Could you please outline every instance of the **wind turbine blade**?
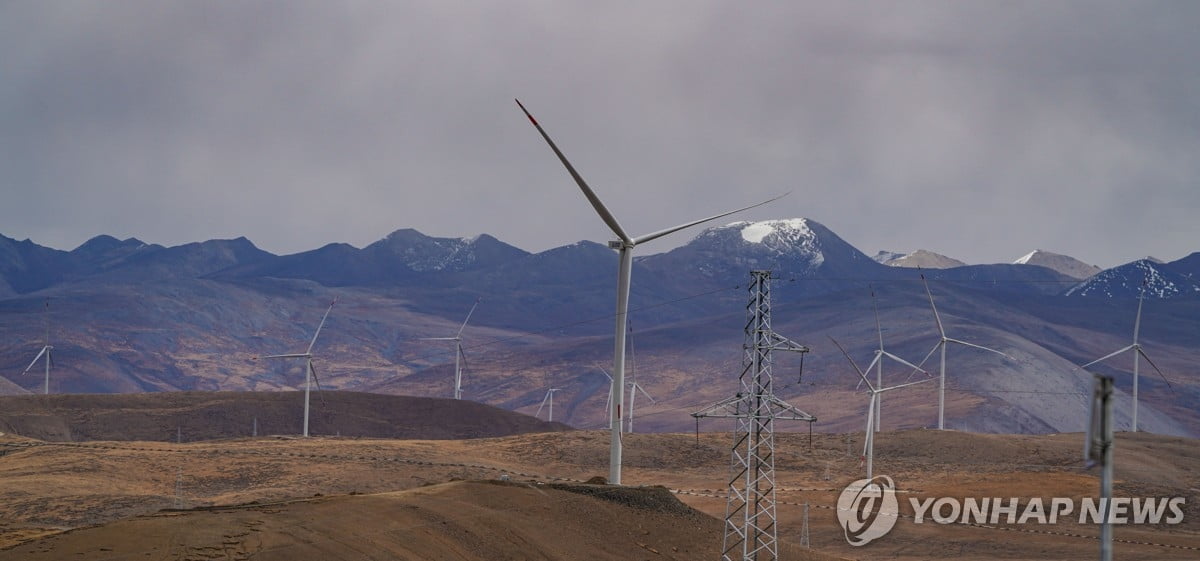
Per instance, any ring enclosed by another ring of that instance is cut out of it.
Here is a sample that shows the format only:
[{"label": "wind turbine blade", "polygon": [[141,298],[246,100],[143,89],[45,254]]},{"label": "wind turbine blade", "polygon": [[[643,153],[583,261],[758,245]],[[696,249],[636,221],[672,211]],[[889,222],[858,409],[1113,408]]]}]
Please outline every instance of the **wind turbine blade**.
[{"label": "wind turbine blade", "polygon": [[23,372],[22,374],[27,374],[46,352],[48,347],[43,347],[37,355],[29,365]]},{"label": "wind turbine blade", "polygon": [[612,377],[603,367],[597,366],[595,367],[602,372],[610,382],[612,381]]},{"label": "wind turbine blade", "polygon": [[307,366],[315,384],[318,391],[318,395],[321,400],[322,406],[324,408],[326,404],[323,396],[323,392],[315,367],[310,359],[308,362]]},{"label": "wind turbine blade", "polygon": [[[918,364],[918,367],[922,367],[934,353],[938,350],[941,345],[946,343],[943,341],[939,341],[925,356]],[[914,369],[909,375],[906,379],[906,381],[911,379],[911,376],[919,370]]]},{"label": "wind turbine blade", "polygon": [[1142,292],[1139,296],[1138,310],[1136,316],[1133,337],[1133,343],[1137,345],[1140,328],[1140,321],[1144,299],[1145,283],[1143,282]]},{"label": "wind turbine blade", "polygon": [[327,309],[311,341],[306,353],[311,354],[313,348],[330,312],[337,301],[336,296]]},{"label": "wind turbine blade", "polygon": [[863,382],[867,384],[868,388],[874,389],[870,382],[867,379],[862,369],[860,369],[847,352],[836,340],[829,336],[829,338],[838,348],[852,365],[857,373],[858,373]]},{"label": "wind turbine blade", "polygon": [[872,392],[869,402],[866,430],[864,440],[864,446],[863,457],[867,455],[870,442],[871,434],[874,429],[874,416],[877,396],[876,392]]},{"label": "wind turbine blade", "polygon": [[946,337],[945,331],[935,304],[925,275],[922,272],[920,276],[924,285],[925,289],[932,308],[940,335],[944,338]]},{"label": "wind turbine blade", "polygon": [[887,351],[883,351],[881,354],[886,356],[907,366],[911,367],[920,372],[928,374],[928,372],[924,370],[920,367],[909,362]]},{"label": "wind turbine blade", "polygon": [[468,363],[467,358],[465,352],[460,343],[457,347],[457,351],[460,357],[462,362],[462,366],[461,370],[465,373],[468,368]]},{"label": "wind turbine blade", "polygon": [[653,403],[656,403],[656,400],[645,391],[643,387],[636,383],[635,382],[634,387]]},{"label": "wind turbine blade", "polygon": [[883,350],[883,341],[881,325],[877,305],[876,296],[872,285],[870,289],[874,314],[879,340],[879,348],[882,353]]},{"label": "wind turbine blade", "polygon": [[552,394],[549,390],[535,413],[535,419],[539,416],[541,411],[545,405],[547,401]]},{"label": "wind turbine blade", "polygon": [[457,337],[431,337],[427,338],[420,338],[417,340],[424,340],[445,341],[456,341],[460,339]]},{"label": "wind turbine blade", "polygon": [[1010,356],[1000,351],[976,344],[956,339],[947,338],[947,341],[974,348],[995,353],[1011,360],[1015,360]]},{"label": "wind turbine blade", "polygon": [[480,302],[481,298],[477,298],[476,302],[473,305],[465,319],[457,334],[457,337],[461,337],[461,335],[467,324],[471,316]]},{"label": "wind turbine blade", "polygon": [[1142,349],[1139,347],[1137,351],[1155,370],[1160,376],[1171,390],[1174,391],[1169,381],[1162,372]]},{"label": "wind turbine blade", "polygon": [[1121,349],[1088,363],[1081,366],[1078,368],[1085,369],[1090,366],[1103,361],[1107,359],[1118,355],[1132,349],[1136,349],[1136,345],[1130,345]]},{"label": "wind turbine blade", "polygon": [[895,386],[888,387],[879,389],[878,393],[902,388],[931,381],[937,378],[928,378],[912,382],[902,384]]},{"label": "wind turbine blade", "polygon": [[289,354],[271,355],[260,357],[264,359],[283,358],[309,358],[310,354],[305,353],[303,354]]},{"label": "wind turbine blade", "polygon": [[[881,360],[882,355],[877,351],[874,356],[873,360],[871,362],[865,370],[865,372],[870,372]],[[859,382],[855,388],[856,390],[861,387],[862,383],[863,382]],[[868,387],[873,390],[875,388],[868,383]]]},{"label": "wind turbine blade", "polygon": [[49,364],[50,368],[54,369],[54,361],[52,357],[52,351],[53,347],[47,347],[46,358]]},{"label": "wind turbine blade", "polygon": [[580,188],[585,196],[602,219],[617,236],[626,243],[631,245],[635,243],[625,232],[616,219],[600,200],[555,144],[542,127],[519,100],[515,100],[518,105],[538,131],[556,155]]},{"label": "wind turbine blade", "polygon": [[672,233],[683,229],[716,219],[764,205],[779,199],[791,193],[789,192],[756,204],[690,222],[634,238],[632,241],[633,245],[644,243]]}]

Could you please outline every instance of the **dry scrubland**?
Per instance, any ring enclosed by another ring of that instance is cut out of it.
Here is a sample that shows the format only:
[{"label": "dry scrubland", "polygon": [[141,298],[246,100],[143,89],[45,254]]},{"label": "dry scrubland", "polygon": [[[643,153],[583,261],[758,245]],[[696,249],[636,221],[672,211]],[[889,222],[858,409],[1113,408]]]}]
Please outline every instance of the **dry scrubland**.
[{"label": "dry scrubland", "polygon": [[[622,490],[581,484],[589,478],[606,473],[608,434],[599,430],[450,441],[258,438],[177,444],[142,442],[49,443],[6,435],[0,441],[0,559],[718,559],[730,439],[726,434],[656,434],[626,436],[626,485],[664,486],[699,513],[684,507],[662,488]],[[807,435],[782,434],[777,455],[779,514],[783,559],[1094,559],[1096,528],[1069,523],[989,527],[918,525],[902,518],[890,535],[862,549],[846,545],[831,508],[841,487],[862,474],[858,456],[862,435],[814,435],[810,451]],[[901,490],[901,511],[910,513],[905,496],[1009,497],[1082,497],[1096,494],[1097,473],[1081,469],[1079,434],[1037,436],[987,435],[917,430],[882,434],[877,438],[876,471],[894,477]],[[1197,559],[1200,552],[1200,448],[1194,440],[1141,434],[1118,436],[1117,496],[1187,496],[1184,524],[1116,528],[1117,559]],[[797,547],[803,502],[809,502],[813,551]],[[181,480],[182,510],[173,510],[177,477]]]}]

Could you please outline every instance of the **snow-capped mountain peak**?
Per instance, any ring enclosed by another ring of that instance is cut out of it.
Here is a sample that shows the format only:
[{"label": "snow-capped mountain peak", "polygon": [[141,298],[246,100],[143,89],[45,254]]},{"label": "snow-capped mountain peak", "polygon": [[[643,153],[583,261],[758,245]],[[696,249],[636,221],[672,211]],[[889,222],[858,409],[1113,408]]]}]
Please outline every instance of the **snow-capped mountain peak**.
[{"label": "snow-capped mountain peak", "polygon": [[876,261],[888,266],[906,268],[945,269],[966,266],[965,262],[923,249],[919,249],[911,253],[880,261],[877,254]]},{"label": "snow-capped mountain peak", "polygon": [[1014,261],[1013,264],[1042,266],[1056,271],[1070,277],[1082,280],[1101,272],[1100,268],[1083,262],[1072,257],[1038,249]]}]

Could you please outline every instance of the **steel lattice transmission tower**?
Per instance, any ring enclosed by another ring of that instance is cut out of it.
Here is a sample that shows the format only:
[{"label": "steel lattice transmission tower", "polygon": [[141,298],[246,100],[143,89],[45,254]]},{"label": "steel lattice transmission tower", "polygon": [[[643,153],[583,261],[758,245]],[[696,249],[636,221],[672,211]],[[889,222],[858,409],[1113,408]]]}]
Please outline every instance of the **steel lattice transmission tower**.
[{"label": "steel lattice transmission tower", "polygon": [[770,271],[751,271],[751,282],[749,286],[748,320],[745,329],[744,357],[739,392],[733,397],[716,403],[691,415],[698,419],[703,417],[734,418],[736,423],[727,496],[722,561],[774,561],[778,559],[775,485],[773,424],[775,420],[792,420],[813,422],[817,419],[774,396],[772,386],[772,351],[809,352],[808,348],[775,333],[770,325]]}]

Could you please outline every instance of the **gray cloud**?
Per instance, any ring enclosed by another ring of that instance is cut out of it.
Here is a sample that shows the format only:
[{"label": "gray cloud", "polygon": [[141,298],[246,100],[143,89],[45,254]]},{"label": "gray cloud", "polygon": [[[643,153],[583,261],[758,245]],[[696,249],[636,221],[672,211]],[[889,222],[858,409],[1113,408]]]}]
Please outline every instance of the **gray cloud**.
[{"label": "gray cloud", "polygon": [[[598,3],[150,2],[7,3],[0,7],[0,166],[5,205],[0,206],[0,233],[67,249],[100,232],[169,244],[243,234],[273,252],[294,252],[341,240],[361,246],[404,226],[447,237],[487,232],[531,251],[610,235],[511,100],[520,96],[631,232],[647,231],[792,190],[790,198],[747,214],[747,218],[809,217],[824,223],[865,251],[926,248],[971,262],[1009,261],[1037,247],[1063,252],[1106,267],[1150,254],[1169,259],[1200,249],[1200,71],[1200,5],[1187,2],[1025,2],[787,3],[747,6],[716,2]],[[654,251],[687,241],[685,235],[655,244]]]}]

